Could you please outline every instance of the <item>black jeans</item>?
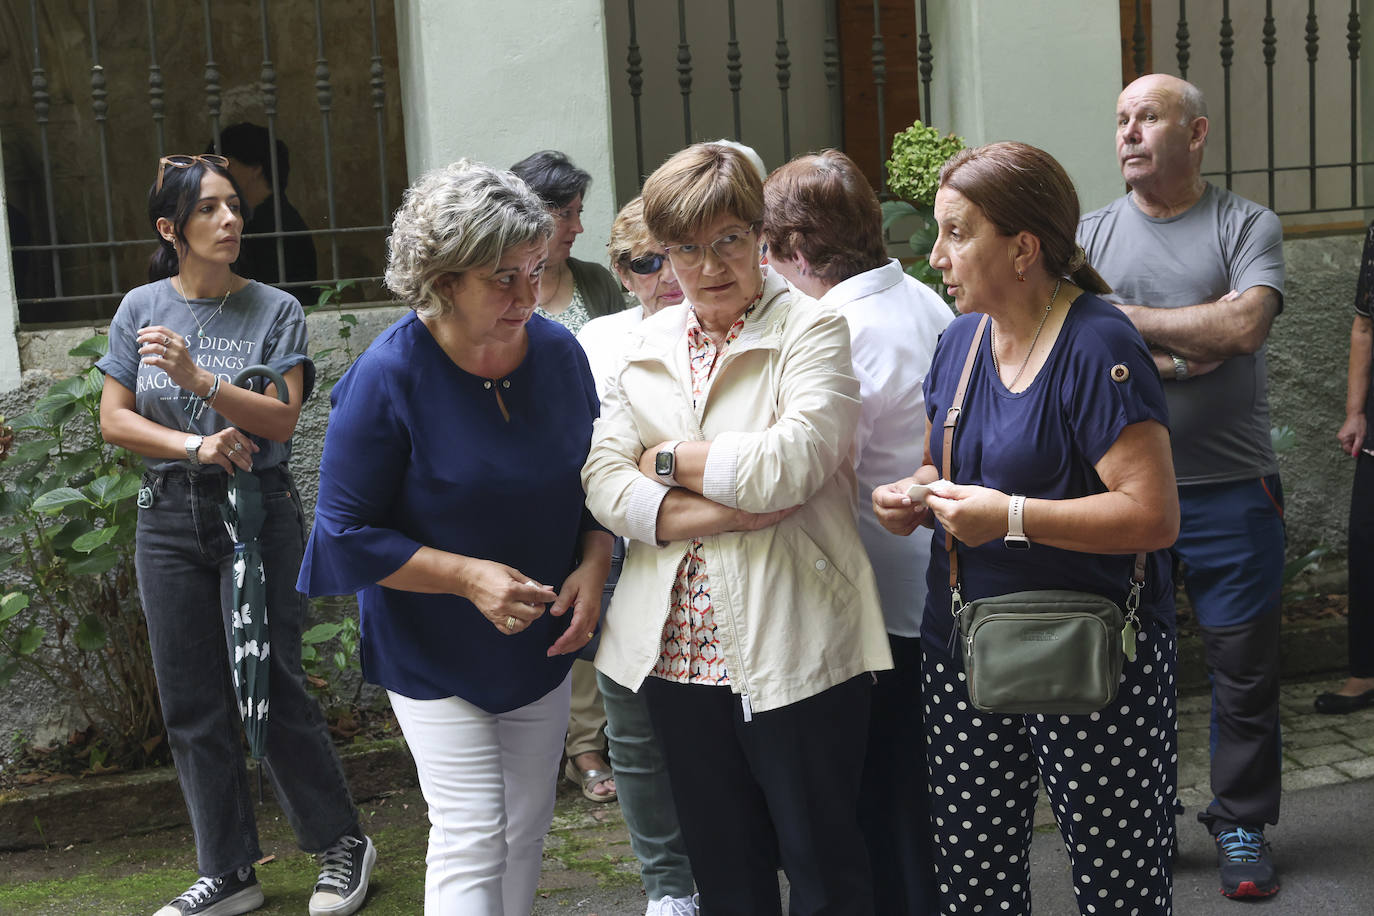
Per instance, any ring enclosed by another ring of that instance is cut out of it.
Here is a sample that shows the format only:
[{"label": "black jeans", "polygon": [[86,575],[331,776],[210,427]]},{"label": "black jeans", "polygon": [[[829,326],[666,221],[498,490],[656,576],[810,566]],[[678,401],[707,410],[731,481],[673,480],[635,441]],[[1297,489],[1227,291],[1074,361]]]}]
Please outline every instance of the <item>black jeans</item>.
[{"label": "black jeans", "polygon": [[1348,640],[1349,676],[1360,678],[1374,677],[1374,457],[1361,452],[1357,460],[1351,499],[1348,533]]},{"label": "black jeans", "polygon": [[641,688],[664,754],[684,840],[701,897],[703,916],[763,916],[781,911],[776,869],[780,861],[789,881],[791,916],[870,916],[873,912],[869,866],[855,811],[866,740],[872,678],[867,673],[795,703],[743,719],[741,703],[728,687],[680,684],[649,676]]},{"label": "black jeans", "polygon": [[[233,547],[218,508],[226,501],[227,474],[217,471],[192,472],[176,469],[143,477],[152,500],[139,511],[136,547],[136,568],[167,733],[194,832],[200,874],[213,877],[261,859],[241,736],[242,724],[232,686],[230,619]],[[269,717],[265,764],[274,792],[304,851],[321,852],[356,824],[358,816],[318,704],[307,691],[299,657],[308,603],[294,587],[304,549],[305,527],[298,494],[288,470],[281,466],[259,472],[268,513],[260,537],[266,577],[270,642]]]}]

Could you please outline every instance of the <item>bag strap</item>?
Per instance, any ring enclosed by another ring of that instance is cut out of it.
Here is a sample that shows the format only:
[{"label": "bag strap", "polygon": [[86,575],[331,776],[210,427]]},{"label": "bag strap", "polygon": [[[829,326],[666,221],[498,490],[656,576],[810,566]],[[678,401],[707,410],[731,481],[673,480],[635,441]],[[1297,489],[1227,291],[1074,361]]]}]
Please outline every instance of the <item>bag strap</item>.
[{"label": "bag strap", "polygon": [[[984,315],[980,321],[970,345],[953,400],[947,411],[943,427],[942,478],[952,482],[951,465],[954,436],[961,414],[972,372],[990,316]],[[1141,592],[1144,586],[1147,557],[1146,552],[1138,552],[1135,557],[1126,605],[1128,614],[1133,618],[1139,605]],[[949,581],[953,610],[956,615],[963,604],[960,594],[958,561],[956,540],[946,528],[946,547],[949,557]]]}]

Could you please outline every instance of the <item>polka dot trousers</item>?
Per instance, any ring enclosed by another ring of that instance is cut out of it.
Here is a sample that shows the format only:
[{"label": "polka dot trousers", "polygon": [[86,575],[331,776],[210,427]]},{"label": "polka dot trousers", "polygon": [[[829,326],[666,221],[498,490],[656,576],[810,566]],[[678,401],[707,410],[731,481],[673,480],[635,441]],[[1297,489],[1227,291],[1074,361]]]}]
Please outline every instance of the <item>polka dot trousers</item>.
[{"label": "polka dot trousers", "polygon": [[1071,861],[1076,900],[1081,914],[1171,914],[1172,883],[1170,858],[1177,765],[1175,682],[1176,641],[1172,633],[1148,626],[1137,636],[1137,658],[1126,665],[1117,697],[1107,708],[1089,715],[995,715],[980,712],[970,705],[961,662],[927,639],[923,645],[924,709],[936,872],[943,914],[1031,914],[1029,854],[1037,793],[1043,781]]}]

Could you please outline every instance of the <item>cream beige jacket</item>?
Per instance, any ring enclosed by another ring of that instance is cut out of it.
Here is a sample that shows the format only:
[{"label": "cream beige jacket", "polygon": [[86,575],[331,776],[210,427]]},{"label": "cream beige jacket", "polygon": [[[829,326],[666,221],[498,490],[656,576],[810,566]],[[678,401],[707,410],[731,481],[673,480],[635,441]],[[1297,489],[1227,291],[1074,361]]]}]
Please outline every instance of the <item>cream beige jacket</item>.
[{"label": "cream beige jacket", "polygon": [[848,325],[837,312],[791,292],[781,278],[768,271],[762,301],[720,359],[703,403],[693,408],[686,336],[687,305],[666,308],[636,327],[609,379],[583,475],[589,509],[609,529],[630,539],[624,567],[605,621],[596,667],[619,684],[636,691],[658,660],[673,584],[688,542],[657,543],[655,532],[659,505],[669,488],[641,473],[637,464],[644,449],[668,440],[711,440],[703,495],[725,505],[759,513],[801,505],[801,509],[772,528],[704,537],[705,555],[716,624],[733,691],[740,695],[746,717],[810,697],[862,673],[892,667],[875,580],[856,528],[851,444],[859,414],[859,385],[851,369]]}]

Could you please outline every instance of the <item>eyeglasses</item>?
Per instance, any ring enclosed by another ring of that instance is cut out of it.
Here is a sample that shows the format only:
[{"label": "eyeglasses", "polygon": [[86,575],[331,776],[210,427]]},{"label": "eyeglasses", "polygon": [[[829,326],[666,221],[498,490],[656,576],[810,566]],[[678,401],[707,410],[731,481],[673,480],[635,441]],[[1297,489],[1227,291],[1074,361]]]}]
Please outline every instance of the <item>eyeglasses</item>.
[{"label": "eyeglasses", "polygon": [[188,168],[197,163],[214,165],[223,168],[227,168],[229,163],[228,158],[221,155],[209,154],[201,155],[175,155],[163,157],[159,160],[158,174],[154,193],[160,193],[163,183],[165,170],[167,166],[179,169]]},{"label": "eyeglasses", "polygon": [[625,262],[633,273],[640,275],[651,275],[660,271],[667,257],[666,253],[655,252],[635,258],[626,259]]},{"label": "eyeglasses", "polygon": [[720,237],[707,245],[688,244],[665,246],[666,252],[675,269],[692,269],[702,265],[707,247],[711,249],[719,260],[732,261],[758,256],[757,246],[751,242],[758,224],[754,224],[742,232],[731,233]]}]

